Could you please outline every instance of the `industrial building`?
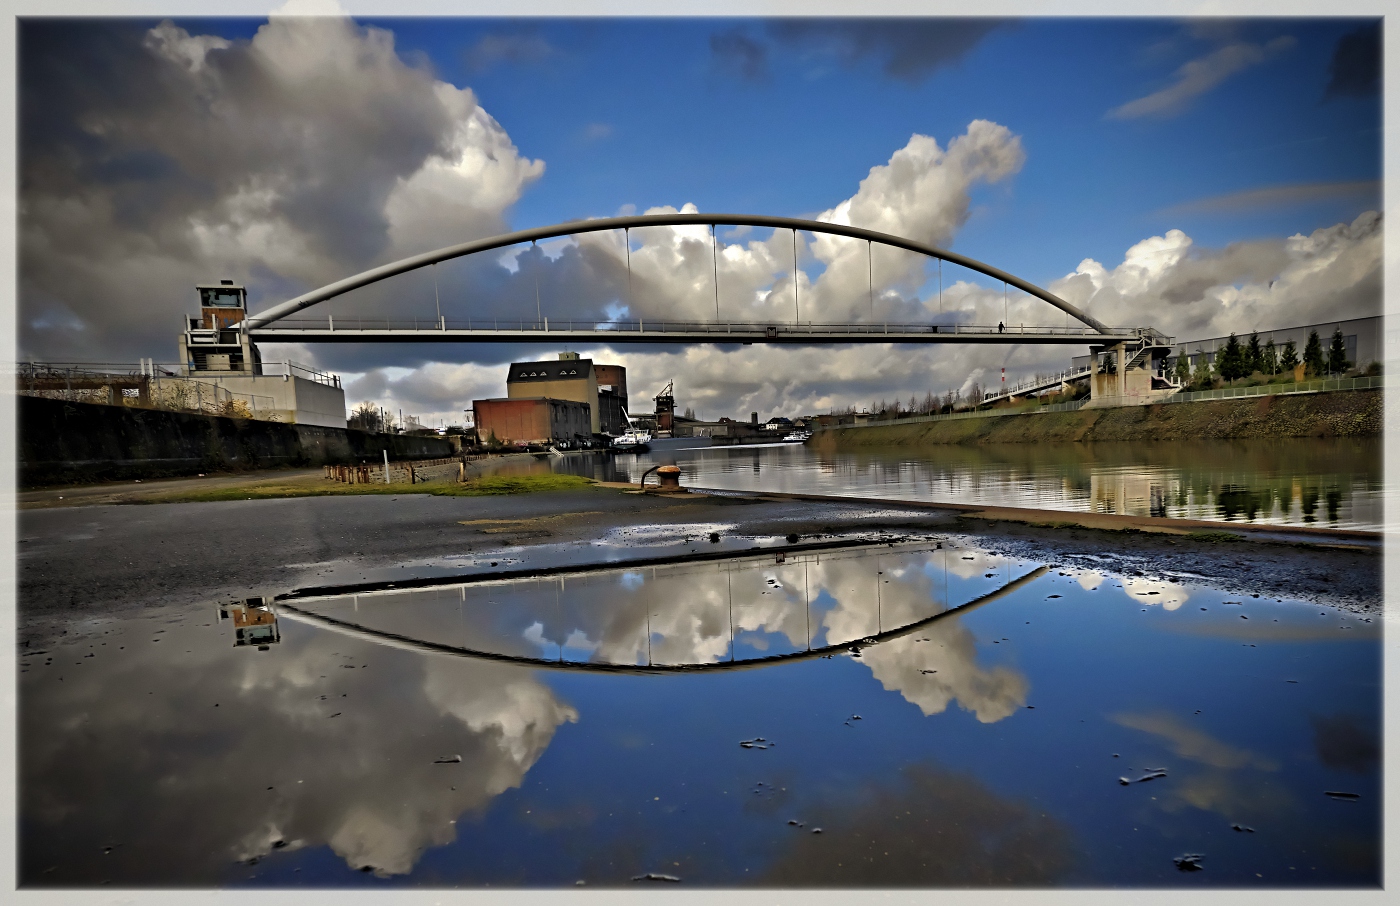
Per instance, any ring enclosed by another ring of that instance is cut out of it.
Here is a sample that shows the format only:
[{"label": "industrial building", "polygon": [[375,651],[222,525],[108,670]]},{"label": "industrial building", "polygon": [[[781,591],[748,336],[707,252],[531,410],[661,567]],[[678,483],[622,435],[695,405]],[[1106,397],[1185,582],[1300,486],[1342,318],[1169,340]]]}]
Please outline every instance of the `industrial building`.
[{"label": "industrial building", "polygon": [[593,435],[591,429],[592,415],[588,404],[577,401],[541,397],[477,400],[473,402],[474,420],[479,438],[484,442],[495,441],[510,446],[543,446],[553,444],[579,445],[591,441]]},{"label": "industrial building", "polygon": [[235,396],[254,400],[261,416],[292,424],[345,428],[347,423],[344,392],[338,375],[327,374],[288,362],[263,364],[258,350],[246,333],[236,328],[247,316],[247,290],[231,280],[221,280],[219,284],[199,285],[200,317],[187,319],[178,343],[183,375],[219,387]]}]

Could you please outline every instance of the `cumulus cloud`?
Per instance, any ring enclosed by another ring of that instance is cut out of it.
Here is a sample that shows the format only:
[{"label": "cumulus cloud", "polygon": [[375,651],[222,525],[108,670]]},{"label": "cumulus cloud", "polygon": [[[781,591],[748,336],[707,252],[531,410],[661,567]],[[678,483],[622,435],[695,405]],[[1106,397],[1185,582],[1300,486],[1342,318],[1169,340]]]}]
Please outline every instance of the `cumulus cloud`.
[{"label": "cumulus cloud", "polygon": [[1149,324],[1177,338],[1190,339],[1379,314],[1381,309],[1382,215],[1369,210],[1352,221],[1289,237],[1232,244],[1222,249],[1199,248],[1181,229],[1145,239],[1128,249],[1122,262],[1111,269],[1090,258],[1081,263],[1074,273],[1050,284],[1051,290],[1109,324]]},{"label": "cumulus cloud", "polygon": [[176,319],[193,308],[193,284],[226,276],[248,282],[253,299],[292,294],[438,242],[444,233],[464,239],[501,232],[504,212],[544,168],[519,154],[501,126],[480,107],[473,93],[442,82],[398,56],[391,33],[337,17],[274,16],[249,40],[229,41],[164,22],[144,33],[125,23],[32,21],[21,26],[21,109],[19,230],[21,351],[37,358],[121,360],[173,348]]},{"label": "cumulus cloud", "polygon": [[[838,237],[797,235],[785,230],[720,230],[714,237],[704,225],[583,234],[548,247],[524,247],[488,261],[469,258],[442,265],[435,276],[420,271],[334,301],[335,311],[381,311],[391,298],[401,312],[407,299],[428,317],[435,317],[435,297],[450,320],[534,318],[536,303],[550,320],[592,323],[630,319],[784,321],[817,319],[822,321],[988,323],[1044,320],[1046,304],[966,280],[950,267],[939,291],[937,267],[921,256]],[[891,357],[888,347],[829,349],[818,357],[803,349],[692,347],[665,351],[595,348],[578,351],[629,368],[629,388],[644,401],[670,379],[681,377],[687,404],[716,417],[736,411],[785,412],[818,410],[895,393],[943,392],[968,385],[973,371],[1002,366],[1008,350],[903,349]],[[884,163],[873,167],[851,195],[814,219],[885,231],[939,246],[949,246],[971,213],[971,194],[976,186],[1003,182],[1021,170],[1026,156],[1019,137],[1000,124],[977,119],[944,146],[932,137],[915,134]],[[470,403],[466,396],[453,410],[431,409],[436,393],[417,392],[415,378],[405,378],[376,402],[442,418]],[[645,213],[696,212],[695,205],[649,207]],[[522,356],[540,356],[539,350],[521,350]],[[475,389],[459,382],[457,392]],[[502,395],[499,383],[488,395]]]},{"label": "cumulus cloud", "polygon": [[1279,36],[1262,45],[1243,42],[1236,42],[1219,47],[1206,55],[1183,64],[1175,73],[1171,84],[1157,91],[1114,108],[1106,115],[1112,119],[1133,119],[1150,116],[1169,117],[1181,113],[1197,98],[1213,89],[1238,72],[1261,63],[1287,50],[1296,44],[1296,39],[1289,36]]}]

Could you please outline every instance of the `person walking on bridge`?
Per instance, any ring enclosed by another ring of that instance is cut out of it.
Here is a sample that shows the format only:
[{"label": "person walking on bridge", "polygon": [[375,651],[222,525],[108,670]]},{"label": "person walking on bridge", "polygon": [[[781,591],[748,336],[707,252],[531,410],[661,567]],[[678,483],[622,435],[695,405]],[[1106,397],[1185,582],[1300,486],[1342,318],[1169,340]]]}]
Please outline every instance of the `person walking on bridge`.
[{"label": "person walking on bridge", "polygon": [[1004,322],[999,322],[998,326],[998,330],[999,334],[1004,333]]}]

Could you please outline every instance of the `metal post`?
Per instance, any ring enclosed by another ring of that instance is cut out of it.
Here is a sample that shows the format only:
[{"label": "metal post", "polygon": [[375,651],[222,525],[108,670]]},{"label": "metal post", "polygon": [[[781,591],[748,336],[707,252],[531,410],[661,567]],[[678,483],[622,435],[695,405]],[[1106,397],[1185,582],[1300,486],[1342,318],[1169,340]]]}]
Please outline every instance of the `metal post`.
[{"label": "metal post", "polygon": [[384,484],[390,484],[389,467],[389,460],[387,451],[387,447],[383,451]]}]

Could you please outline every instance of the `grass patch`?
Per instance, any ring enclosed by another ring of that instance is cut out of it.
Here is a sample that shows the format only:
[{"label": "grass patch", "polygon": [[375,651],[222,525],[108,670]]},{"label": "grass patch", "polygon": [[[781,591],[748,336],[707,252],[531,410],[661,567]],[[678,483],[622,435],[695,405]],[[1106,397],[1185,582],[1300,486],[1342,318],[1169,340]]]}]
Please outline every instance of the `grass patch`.
[{"label": "grass patch", "polygon": [[491,496],[581,489],[592,486],[592,480],[580,476],[545,473],[541,474],[510,476],[488,476],[470,480],[464,483],[441,481],[416,484],[345,484],[318,477],[284,482],[264,481],[240,485],[178,491],[142,498],[134,502],[151,503],[221,502],[235,500],[336,496],[427,494],[441,496]]},{"label": "grass patch", "polygon": [[1205,543],[1217,543],[1234,542],[1242,540],[1242,536],[1227,531],[1205,530],[1189,532],[1184,536],[1188,540]]},{"label": "grass patch", "polygon": [[444,484],[431,492],[447,496],[489,496],[553,491],[574,490],[592,486],[593,480],[576,475],[545,473],[513,476],[486,476],[461,483]]}]

